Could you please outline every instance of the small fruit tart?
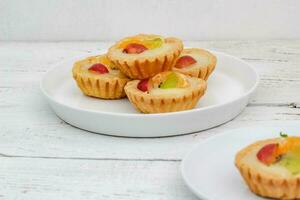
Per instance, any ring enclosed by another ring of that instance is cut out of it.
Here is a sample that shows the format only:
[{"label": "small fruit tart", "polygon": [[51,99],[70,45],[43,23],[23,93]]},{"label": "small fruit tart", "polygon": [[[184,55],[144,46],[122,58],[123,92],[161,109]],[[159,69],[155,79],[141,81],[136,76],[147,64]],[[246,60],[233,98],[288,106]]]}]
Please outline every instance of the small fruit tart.
[{"label": "small fruit tart", "polygon": [[207,80],[209,76],[213,71],[215,68],[217,60],[215,56],[211,53],[203,49],[191,48],[187,49],[184,49],[179,57],[176,62],[176,63],[173,68],[174,71],[177,71],[190,76],[197,77],[202,79]]},{"label": "small fruit tart", "polygon": [[172,112],[186,110],[191,109],[195,107],[198,101],[204,94],[207,86],[205,81],[201,79],[184,75],[180,73],[172,71],[162,72],[149,79],[139,80],[130,81],[125,87],[125,91],[131,103],[140,111],[144,113],[155,113]]},{"label": "small fruit tart", "polygon": [[281,199],[300,199],[300,137],[288,137],[287,135],[283,135],[284,137],[259,141],[241,150],[236,156],[235,163],[240,172],[251,191],[260,196]]},{"label": "small fruit tart", "polygon": [[124,74],[133,79],[145,79],[153,76],[161,72],[170,70],[174,64],[177,58],[180,54],[183,48],[183,44],[181,40],[176,38],[165,38],[161,36],[157,35],[152,35],[140,34],[134,36],[125,38],[121,40],[111,47],[108,52],[108,57]]},{"label": "small fruit tart", "polygon": [[77,84],[83,93],[88,96],[96,97],[104,99],[118,99],[126,96],[124,91],[124,87],[130,79],[120,72],[108,59],[106,55],[100,55],[98,56],[90,57],[76,62],[73,67],[73,78],[76,80]]}]

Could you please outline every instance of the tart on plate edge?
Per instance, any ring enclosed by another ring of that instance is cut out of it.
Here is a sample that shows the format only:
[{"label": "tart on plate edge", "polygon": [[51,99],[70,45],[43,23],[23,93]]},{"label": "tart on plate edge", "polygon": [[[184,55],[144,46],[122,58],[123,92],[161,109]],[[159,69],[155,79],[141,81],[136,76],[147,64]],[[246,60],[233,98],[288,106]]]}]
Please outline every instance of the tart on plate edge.
[{"label": "tart on plate edge", "polygon": [[144,113],[155,113],[172,112],[192,109],[196,106],[199,100],[204,94],[206,90],[207,86],[206,82],[201,79],[184,75],[180,73],[172,71],[168,71],[166,72],[162,72],[149,79],[139,80],[130,81],[125,87],[125,91],[130,102],[140,111]]},{"label": "tart on plate edge", "polygon": [[77,83],[78,86],[85,95],[105,99],[118,99],[122,98],[126,96],[124,89],[124,87],[130,79],[123,74],[108,60],[106,54],[103,55],[95,56],[84,59],[76,62],[73,67],[72,71],[73,77]]},{"label": "tart on plate edge", "polygon": [[264,140],[256,142],[246,147],[237,153],[235,160],[235,164],[251,191],[260,196],[279,199],[300,199],[300,137],[289,137],[285,134],[281,134],[283,137]]},{"label": "tart on plate edge", "polygon": [[173,70],[181,73],[206,80],[208,79],[208,78],[214,70],[217,62],[217,58],[213,54],[206,50],[197,48],[187,48],[182,51],[173,68]]}]

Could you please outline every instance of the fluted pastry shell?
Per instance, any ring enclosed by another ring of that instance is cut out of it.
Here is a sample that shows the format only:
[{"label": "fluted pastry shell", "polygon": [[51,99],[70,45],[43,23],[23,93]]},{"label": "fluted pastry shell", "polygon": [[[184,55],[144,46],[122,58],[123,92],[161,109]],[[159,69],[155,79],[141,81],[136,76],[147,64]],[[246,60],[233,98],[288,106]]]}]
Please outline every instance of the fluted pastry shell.
[{"label": "fluted pastry shell", "polygon": [[260,196],[278,199],[300,199],[300,175],[283,175],[279,173],[275,173],[272,171],[268,172],[267,167],[269,166],[264,166],[264,168],[254,167],[244,162],[243,159],[251,153],[255,156],[257,151],[265,145],[267,144],[279,142],[280,138],[274,138],[276,139],[271,139],[260,141],[248,146],[237,153],[235,160],[235,164],[243,178],[247,184],[251,191]]},{"label": "fluted pastry shell", "polygon": [[[164,43],[161,47],[154,49],[148,50],[142,53],[138,54],[129,54],[123,53],[119,47],[123,40],[128,40],[130,37],[121,40],[111,47],[108,51],[108,57],[124,74],[133,79],[145,79],[153,76],[161,72],[171,70],[172,67],[177,58],[180,54],[183,48],[183,44],[181,40],[176,38],[169,37],[164,39],[163,37]],[[144,34],[138,34],[140,35],[132,36],[135,37],[144,36]],[[148,35],[153,37],[154,35]],[[161,37],[160,35],[156,37]]]},{"label": "fluted pastry shell", "polygon": [[80,89],[85,95],[105,99],[117,99],[122,98],[126,96],[124,89],[124,87],[130,79],[124,76],[122,73],[115,70],[112,72],[110,68],[108,73],[114,73],[114,75],[104,74],[97,74],[90,72],[86,69],[83,69],[83,67],[90,66],[96,63],[101,63],[101,58],[107,55],[101,55],[99,56],[95,56],[84,59],[76,62],[73,67],[72,71],[73,77],[77,83],[77,84]]},{"label": "fluted pastry shell", "polygon": [[178,58],[182,56],[188,55],[193,57],[197,62],[193,64],[190,66],[182,68],[178,68],[174,65],[173,70],[190,76],[197,77],[202,79],[207,80],[208,78],[214,70],[217,62],[217,59],[215,55],[206,50],[197,48],[188,48],[183,50]]},{"label": "fluted pastry shell", "polygon": [[143,113],[159,113],[172,112],[192,109],[196,106],[199,100],[204,94],[206,90],[207,86],[204,80],[192,77],[189,77],[189,79],[193,79],[196,83],[193,87],[189,88],[185,88],[186,91],[179,90],[178,94],[172,92],[171,94],[155,94],[140,91],[137,87],[139,80],[129,81],[125,87],[125,91],[129,100],[136,108],[138,110]]}]

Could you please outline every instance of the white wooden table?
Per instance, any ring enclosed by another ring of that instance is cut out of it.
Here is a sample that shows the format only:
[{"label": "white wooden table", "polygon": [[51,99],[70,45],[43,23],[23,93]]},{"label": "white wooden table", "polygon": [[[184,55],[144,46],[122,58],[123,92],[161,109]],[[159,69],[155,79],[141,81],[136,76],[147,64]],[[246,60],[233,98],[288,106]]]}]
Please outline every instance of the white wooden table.
[{"label": "white wooden table", "polygon": [[189,150],[201,140],[229,129],[253,125],[257,126],[277,124],[286,121],[300,120],[300,41],[204,41],[200,42],[186,42],[186,45],[203,47],[232,54],[250,63],[257,69],[261,80],[258,90],[245,110],[238,117],[224,125],[199,133],[176,137],[149,139],[135,139],[112,137],[94,134],[72,127],[56,117],[42,96],[39,87],[40,78],[52,65],[69,58],[97,54],[100,50],[109,46],[111,42],[68,42],[44,43],[0,42],[0,199],[48,200],[52,199],[61,200],[71,199],[136,200],[140,199],[147,200],[191,200],[196,198],[183,183],[179,169],[180,161]]}]

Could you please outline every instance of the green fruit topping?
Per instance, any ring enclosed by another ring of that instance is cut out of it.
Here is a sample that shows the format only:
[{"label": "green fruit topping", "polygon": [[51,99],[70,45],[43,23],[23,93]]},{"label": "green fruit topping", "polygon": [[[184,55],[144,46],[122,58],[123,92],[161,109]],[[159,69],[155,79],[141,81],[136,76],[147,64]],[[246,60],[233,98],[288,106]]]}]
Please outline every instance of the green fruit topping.
[{"label": "green fruit topping", "polygon": [[145,40],[144,42],[146,47],[150,49],[153,49],[161,47],[163,43],[163,40],[160,38],[153,38],[155,39]]},{"label": "green fruit topping", "polygon": [[161,83],[160,87],[161,89],[165,89],[176,88],[179,80],[179,77],[173,72],[168,75],[167,76],[165,80]]},{"label": "green fruit topping", "polygon": [[293,153],[289,153],[289,154],[284,155],[281,159],[278,164],[284,167],[294,175],[298,174],[299,172],[300,174],[300,156],[296,154]]}]

